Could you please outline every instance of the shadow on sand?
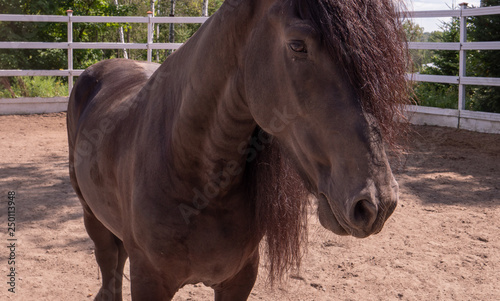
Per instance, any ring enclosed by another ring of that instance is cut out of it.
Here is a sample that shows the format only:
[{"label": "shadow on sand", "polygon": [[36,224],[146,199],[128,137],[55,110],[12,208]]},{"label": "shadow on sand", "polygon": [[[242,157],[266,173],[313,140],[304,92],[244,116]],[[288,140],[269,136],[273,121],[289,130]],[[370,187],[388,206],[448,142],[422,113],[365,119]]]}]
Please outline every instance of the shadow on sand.
[{"label": "shadow on sand", "polygon": [[411,193],[419,197],[424,203],[437,204],[487,207],[500,205],[500,135],[484,134],[448,128],[430,127],[415,127],[409,147],[409,151],[398,161],[394,160],[393,169],[402,186]]}]

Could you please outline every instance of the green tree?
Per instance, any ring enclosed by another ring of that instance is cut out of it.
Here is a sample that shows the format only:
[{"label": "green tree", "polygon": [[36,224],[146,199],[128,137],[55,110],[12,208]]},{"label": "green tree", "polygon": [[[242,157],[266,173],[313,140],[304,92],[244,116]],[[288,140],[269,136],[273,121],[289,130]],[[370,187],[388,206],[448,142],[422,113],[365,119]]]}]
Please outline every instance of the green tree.
[{"label": "green tree", "polygon": [[[454,85],[430,83],[419,83],[415,89],[418,102],[423,105],[451,108],[457,108],[458,86]],[[492,51],[467,51],[466,64],[467,76],[480,77],[500,77],[500,50]],[[500,87],[490,86],[467,86],[466,95],[466,109],[500,113]],[[471,17],[467,19],[467,34],[469,42],[490,41],[500,41],[500,15],[488,15],[484,16]],[[431,59],[433,65],[420,71],[424,74],[459,76],[459,51],[435,51]],[[437,33],[428,39],[433,42],[459,42],[459,31],[460,23],[458,18],[453,18],[451,21],[442,25],[442,33]],[[481,0],[481,7],[500,5],[500,0]]]},{"label": "green tree", "polygon": [[[0,12],[11,14],[46,15],[66,15],[66,9],[72,9],[75,15],[89,15],[93,16],[106,15],[131,15],[136,13],[135,5],[126,5],[116,6],[112,1],[100,0],[66,0],[42,1],[0,0]],[[67,68],[67,51],[58,49],[1,49],[0,54],[0,69],[60,69]],[[21,42],[26,41],[51,42],[62,42],[67,41],[67,28],[65,23],[46,22],[0,22],[0,40]],[[111,41],[118,41],[117,31],[119,24],[101,23],[74,23],[74,42],[85,42],[107,40],[106,36],[111,36]],[[83,68],[102,59],[109,57],[114,50],[105,51],[99,50],[78,50],[75,56],[74,68]]]},{"label": "green tree", "polygon": [[[458,106],[458,85],[425,82],[421,82],[415,85],[415,101],[420,105],[445,108],[452,108],[456,109]],[[424,74],[458,76],[459,68],[459,51],[435,50],[431,52],[430,62],[431,63],[420,69],[420,73]],[[459,42],[459,34],[460,22],[458,18],[453,18],[450,22],[441,24],[442,32],[434,32],[429,35],[429,42]]]},{"label": "green tree", "polygon": [[[57,69],[64,68],[65,54],[63,50],[31,49],[2,49],[0,52],[0,69]],[[41,41],[60,42],[66,40],[66,33],[65,24],[60,23],[4,22],[0,22],[0,41],[16,41],[20,42],[27,41]],[[7,14],[56,14],[57,7],[60,5],[67,5],[66,1],[53,1],[44,6],[39,1],[0,0],[0,12]]]},{"label": "green tree", "polygon": [[[411,20],[405,20],[403,24],[403,28],[405,32],[407,41],[412,42],[423,42],[424,37],[423,32],[424,28],[420,26]],[[421,70],[421,66],[424,64],[425,56],[425,50],[412,50],[410,53],[413,64],[408,71],[411,73],[418,72]]]},{"label": "green tree", "polygon": [[[433,65],[422,72],[423,74],[443,75],[458,76],[459,70],[459,51],[440,50],[442,51],[435,51],[431,59]],[[441,29],[443,30],[441,34],[436,34],[430,38],[430,42],[459,42],[460,38],[460,21],[458,18],[454,18],[448,23],[442,23]]]},{"label": "green tree", "polygon": [[[131,24],[105,23],[73,23],[73,42],[120,42],[120,28],[123,28],[124,32],[128,32],[132,30]],[[116,5],[114,1],[106,0],[75,0],[70,7],[73,11],[73,15],[94,16],[125,16],[136,15],[138,8],[137,4],[132,3],[128,5]],[[123,50],[115,49],[83,49],[79,50],[74,50],[74,60],[73,64],[75,69],[84,69],[97,62],[105,59],[119,57],[123,56]]]},{"label": "green tree", "polygon": [[[205,0],[176,0],[175,5],[173,0],[164,0],[156,2],[155,6],[160,8],[156,12],[155,16],[170,16],[173,3],[175,6],[175,16],[200,16],[203,14],[204,4]],[[198,30],[201,25],[199,24],[162,24],[154,29],[160,31],[155,34],[157,38],[156,42],[169,42],[182,43],[186,41]],[[214,14],[222,4],[224,0],[213,0],[208,2],[208,15]],[[170,52],[166,51],[158,57],[158,62],[162,62]]]},{"label": "green tree", "polygon": [[[121,0],[117,6],[116,0],[0,0],[0,12],[6,14],[51,15],[66,15],[66,10],[73,9],[73,15],[94,16],[126,16],[141,15],[145,16],[153,2],[156,16],[166,16],[170,15],[171,0]],[[147,28],[145,24],[87,23],[73,23],[73,42],[121,42],[120,28],[123,28],[123,39],[128,43],[145,43],[147,38]],[[50,70],[67,68],[67,51],[62,49],[0,49],[0,69],[35,69]],[[0,22],[0,41],[7,41],[20,42],[26,41],[49,42],[67,42],[67,23],[41,22]],[[40,91],[46,88],[35,89],[30,87],[44,87],[43,80],[23,77],[0,78],[0,94],[4,96],[38,96],[29,91]],[[123,57],[124,51],[120,49],[75,49],[73,65],[74,69],[84,69],[101,60],[119,57]],[[177,0],[176,16],[201,16],[206,0]],[[200,24],[175,24],[175,42],[185,42],[199,28]],[[155,29],[156,42],[169,42],[169,24],[163,24]],[[146,60],[146,51],[130,49],[128,53],[129,59]],[[208,15],[213,14],[222,4],[223,0],[208,1]],[[61,81],[66,81],[66,77],[46,79],[47,85],[60,85]],[[167,57],[163,51],[158,57],[158,62],[162,62]],[[52,89],[57,92],[65,89]]]},{"label": "green tree", "polygon": [[[500,78],[500,50],[492,51],[470,51],[470,65],[467,66],[468,76],[493,77]],[[500,15],[487,15],[483,16],[472,17],[470,21],[471,27],[468,33],[469,37],[472,41],[500,41]],[[468,104],[469,108],[475,110],[500,113],[500,87],[496,86],[480,86],[473,89],[473,96]],[[481,0],[481,7],[494,6],[500,5],[500,0]]]}]

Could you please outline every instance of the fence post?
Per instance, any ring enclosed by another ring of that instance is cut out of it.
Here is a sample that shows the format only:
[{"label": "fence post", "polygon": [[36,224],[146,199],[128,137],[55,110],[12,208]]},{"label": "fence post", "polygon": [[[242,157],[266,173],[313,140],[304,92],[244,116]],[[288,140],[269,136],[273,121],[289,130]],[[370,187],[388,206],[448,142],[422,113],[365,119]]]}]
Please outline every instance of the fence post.
[{"label": "fence post", "polygon": [[153,41],[153,22],[152,17],[153,19],[153,14],[152,10],[147,12],[148,16],[148,20],[147,37],[147,61],[150,62],[152,61],[152,50],[151,46]]},{"label": "fence post", "polygon": [[467,18],[463,14],[463,10],[467,8],[468,4],[464,2],[459,4],[460,8],[460,39],[459,62],[459,95],[458,108],[459,112],[458,121],[458,128],[460,128],[460,123],[461,111],[465,110],[466,92],[466,88],[462,81],[463,77],[466,77],[466,51],[462,48],[467,41],[467,31],[466,33],[467,25]]},{"label": "fence post", "polygon": [[68,51],[68,86],[69,94],[70,96],[73,86],[73,50],[72,46],[73,40],[73,33],[72,18],[73,11],[71,10],[67,10],[68,21],[67,26]]}]

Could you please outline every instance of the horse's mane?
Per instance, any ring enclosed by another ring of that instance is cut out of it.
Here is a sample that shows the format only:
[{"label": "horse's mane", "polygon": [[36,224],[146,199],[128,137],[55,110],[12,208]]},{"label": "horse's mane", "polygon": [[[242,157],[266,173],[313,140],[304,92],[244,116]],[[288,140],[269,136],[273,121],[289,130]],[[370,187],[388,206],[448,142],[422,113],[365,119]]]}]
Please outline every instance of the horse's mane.
[{"label": "horse's mane", "polygon": [[406,120],[403,113],[404,105],[408,104],[409,99],[406,78],[408,59],[408,50],[406,44],[406,39],[402,26],[401,10],[405,5],[399,0],[352,0],[348,1],[332,0],[298,0],[303,18],[312,20],[315,26],[322,36],[322,43],[328,50],[335,61],[339,61],[357,91],[365,111],[374,115],[378,122],[385,140],[394,146],[395,139],[399,134],[404,133],[402,120]]},{"label": "horse's mane", "polygon": [[291,161],[283,152],[277,139],[268,135],[259,128],[254,132],[270,143],[264,144],[264,149],[260,151],[255,159],[248,164],[249,177],[248,184],[255,202],[256,221],[258,226],[258,232],[260,236],[265,235],[267,262],[270,282],[273,283],[275,279],[281,280],[285,274],[293,267],[299,267],[302,254],[301,246],[307,241],[307,202],[308,192],[302,180]]}]

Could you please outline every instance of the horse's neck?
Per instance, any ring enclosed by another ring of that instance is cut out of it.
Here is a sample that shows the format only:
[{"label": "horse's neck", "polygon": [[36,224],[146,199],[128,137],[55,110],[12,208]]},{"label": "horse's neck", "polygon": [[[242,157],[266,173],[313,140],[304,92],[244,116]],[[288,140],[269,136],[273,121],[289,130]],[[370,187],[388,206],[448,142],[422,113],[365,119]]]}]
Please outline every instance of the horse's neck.
[{"label": "horse's neck", "polygon": [[[240,171],[245,165],[248,140],[256,126],[247,106],[243,94],[239,72],[246,38],[242,35],[249,34],[247,27],[254,20],[242,20],[241,12],[234,16],[232,10],[236,13],[239,7],[230,6],[242,1],[229,1],[225,8],[200,29],[198,33],[160,67],[160,73],[175,70],[172,76],[176,79],[166,84],[181,86],[169,88],[177,91],[169,102],[174,104],[176,115],[171,124],[172,138],[170,147],[172,162],[172,167],[181,178],[188,178],[198,185],[206,183],[229,171]],[[241,172],[230,176],[238,177],[242,176]],[[251,5],[246,2],[240,5]],[[239,32],[235,33],[236,27]]]}]

